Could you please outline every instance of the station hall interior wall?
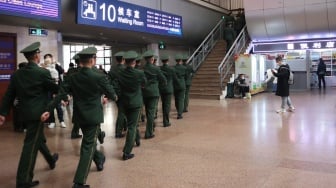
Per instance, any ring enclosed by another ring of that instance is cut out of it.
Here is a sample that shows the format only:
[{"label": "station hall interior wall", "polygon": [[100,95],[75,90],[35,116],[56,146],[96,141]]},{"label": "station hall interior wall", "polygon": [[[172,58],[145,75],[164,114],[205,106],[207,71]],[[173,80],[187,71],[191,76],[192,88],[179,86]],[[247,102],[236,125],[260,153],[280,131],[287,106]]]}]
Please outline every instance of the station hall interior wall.
[{"label": "station hall interior wall", "polygon": [[22,62],[27,62],[26,58],[20,53],[20,49],[21,50],[32,43],[37,41],[41,42],[41,48],[40,46],[41,54],[41,59],[43,62],[43,55],[47,54],[48,53],[52,54],[54,57],[58,57],[57,32],[52,30],[48,30],[48,35],[45,37],[34,36],[30,36],[28,32],[28,27],[2,25],[1,25],[0,26],[0,32],[5,33],[12,33],[17,35],[17,64],[21,63]]}]

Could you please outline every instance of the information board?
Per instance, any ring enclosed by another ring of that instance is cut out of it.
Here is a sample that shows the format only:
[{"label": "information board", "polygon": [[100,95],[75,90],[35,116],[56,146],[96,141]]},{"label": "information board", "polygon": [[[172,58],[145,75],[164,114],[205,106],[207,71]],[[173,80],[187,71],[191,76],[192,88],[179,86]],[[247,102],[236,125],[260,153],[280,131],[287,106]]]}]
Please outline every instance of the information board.
[{"label": "information board", "polygon": [[4,34],[0,33],[0,85],[2,85],[4,81],[9,81],[12,73],[16,70],[16,40],[15,36],[11,36],[10,34]]},{"label": "information board", "polygon": [[61,1],[59,0],[0,0],[0,14],[4,14],[22,17],[27,17],[39,19],[43,19],[57,21],[61,21],[61,12],[60,10],[61,6]]},{"label": "information board", "polygon": [[253,51],[257,53],[258,52],[279,52],[283,51],[283,52],[287,51],[296,50],[320,49],[331,49],[336,48],[336,39],[332,37],[332,39],[321,40],[301,41],[283,42],[279,42],[259,43],[254,43],[253,46]]},{"label": "information board", "polygon": [[113,28],[135,31],[157,34],[164,35],[175,36],[182,37],[182,17],[180,16],[153,9],[148,8],[132,4],[119,1],[101,0],[78,0],[77,19],[77,23],[81,24]]}]

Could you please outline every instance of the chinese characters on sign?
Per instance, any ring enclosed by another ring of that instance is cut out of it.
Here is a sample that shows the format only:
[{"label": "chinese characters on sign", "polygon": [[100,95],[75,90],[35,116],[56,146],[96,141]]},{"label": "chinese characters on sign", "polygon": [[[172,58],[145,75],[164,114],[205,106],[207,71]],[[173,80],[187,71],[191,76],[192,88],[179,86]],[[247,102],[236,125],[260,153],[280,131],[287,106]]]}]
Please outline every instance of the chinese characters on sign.
[{"label": "chinese characters on sign", "polygon": [[287,42],[259,43],[255,43],[253,47],[255,53],[256,52],[272,52],[279,51],[298,50],[317,49],[327,49],[336,48],[336,39],[329,39],[331,40],[315,41],[306,41],[301,42],[299,41],[291,42]]},{"label": "chinese characters on sign", "polygon": [[137,31],[156,34],[176,36],[182,36],[182,17],[161,11],[156,10],[119,1],[97,0],[78,0],[77,23],[82,24],[113,28]]}]

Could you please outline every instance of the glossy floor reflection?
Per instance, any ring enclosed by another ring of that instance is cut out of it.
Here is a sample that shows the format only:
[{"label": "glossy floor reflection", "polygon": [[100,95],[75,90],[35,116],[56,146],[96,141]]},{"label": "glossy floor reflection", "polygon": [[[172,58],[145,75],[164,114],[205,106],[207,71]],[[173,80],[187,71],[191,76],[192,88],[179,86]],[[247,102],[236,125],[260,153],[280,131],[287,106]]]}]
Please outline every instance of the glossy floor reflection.
[{"label": "glossy floor reflection", "polygon": [[[271,93],[263,93],[253,96],[251,100],[237,99],[228,99],[224,101],[191,99],[189,112],[184,114],[183,120],[176,120],[176,110],[171,113],[172,127],[162,128],[162,117],[159,109],[159,116],[156,122],[155,138],[148,140],[141,139],[141,146],[133,149],[136,158],[126,161],[121,160],[124,139],[114,139],[114,124],[116,116],[116,109],[113,103],[106,105],[105,122],[101,127],[108,134],[104,144],[97,147],[106,154],[105,170],[98,173],[93,163],[87,183],[96,188],[190,188],[226,188],[249,187],[253,188],[284,187],[296,188],[301,187],[324,188],[336,187],[336,96],[336,88],[328,88],[324,90],[315,90],[292,92],[291,97],[297,111],[293,113],[278,114],[274,111],[280,107],[280,98]],[[47,164],[39,153],[35,171],[35,179],[40,180],[39,188],[70,188],[78,161],[79,155],[80,140],[70,140],[71,123],[67,121],[68,127],[63,129],[59,125],[54,129],[45,129],[51,151],[60,153],[60,158],[54,171],[49,170]],[[9,188],[14,188],[16,172],[24,135],[12,131],[11,122],[0,129],[0,149],[0,187]],[[144,136],[145,124],[141,122],[140,126],[142,138]]]}]

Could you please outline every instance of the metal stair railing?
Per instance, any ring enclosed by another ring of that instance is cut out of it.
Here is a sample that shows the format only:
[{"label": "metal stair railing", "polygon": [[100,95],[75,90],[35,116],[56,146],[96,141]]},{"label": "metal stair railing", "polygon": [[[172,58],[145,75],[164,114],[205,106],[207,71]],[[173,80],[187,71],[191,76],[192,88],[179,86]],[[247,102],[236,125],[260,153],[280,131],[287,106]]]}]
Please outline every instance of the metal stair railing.
[{"label": "metal stair railing", "polygon": [[235,60],[235,55],[239,55],[244,50],[250,39],[249,35],[248,34],[246,25],[245,25],[240,33],[228,51],[218,67],[218,71],[220,75],[220,84],[221,90],[224,90],[225,86],[224,85],[224,81],[227,76],[230,72]]},{"label": "metal stair railing", "polygon": [[222,37],[223,33],[223,30],[225,21],[222,18],[207,36],[199,46],[189,58],[187,62],[187,64],[191,65],[192,66],[194,71],[196,71],[204,61],[207,56],[211,51],[219,39],[224,38]]}]

